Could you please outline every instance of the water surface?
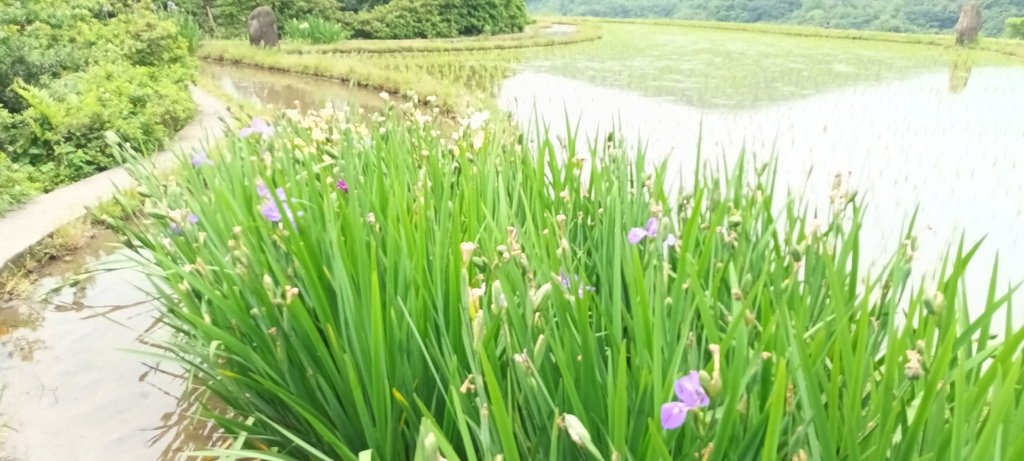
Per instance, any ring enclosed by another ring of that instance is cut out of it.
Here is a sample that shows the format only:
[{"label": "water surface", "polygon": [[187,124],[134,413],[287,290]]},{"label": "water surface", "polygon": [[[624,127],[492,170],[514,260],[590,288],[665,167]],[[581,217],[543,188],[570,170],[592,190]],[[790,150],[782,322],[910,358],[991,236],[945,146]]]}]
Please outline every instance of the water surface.
[{"label": "water surface", "polygon": [[[133,268],[98,273],[75,287],[63,289],[39,301],[23,300],[0,306],[0,427],[0,459],[7,461],[150,461],[185,460],[183,453],[212,444],[218,429],[193,415],[199,411],[196,393],[189,387],[180,367],[149,355],[162,352],[151,345],[165,333],[158,326],[156,305],[146,292],[150,286],[145,276]],[[110,244],[115,238],[105,231],[74,256],[46,268],[34,294],[38,296],[65,280],[65,274],[77,274],[88,268],[129,267],[124,250],[116,250]]]},{"label": "water surface", "polygon": [[986,239],[969,275],[973,303],[981,302],[996,255],[1000,255],[1000,289],[1024,278],[1024,177],[1024,66],[991,54],[958,52],[936,47],[844,40],[812,39],[715,30],[607,24],[604,40],[535,56],[517,65],[517,73],[498,86],[498,101],[528,128],[537,116],[560,124],[566,115],[579,122],[582,132],[593,136],[616,126],[635,142],[646,142],[651,163],[666,161],[670,172],[684,177],[693,170],[699,139],[704,159],[735,161],[743,151],[761,161],[778,156],[780,191],[800,194],[823,214],[835,174],[846,176],[869,205],[863,245],[869,262],[891,252],[903,238],[902,228],[916,210],[918,245],[915,270],[918,276],[939,266],[945,250],[963,234],[969,243]]}]

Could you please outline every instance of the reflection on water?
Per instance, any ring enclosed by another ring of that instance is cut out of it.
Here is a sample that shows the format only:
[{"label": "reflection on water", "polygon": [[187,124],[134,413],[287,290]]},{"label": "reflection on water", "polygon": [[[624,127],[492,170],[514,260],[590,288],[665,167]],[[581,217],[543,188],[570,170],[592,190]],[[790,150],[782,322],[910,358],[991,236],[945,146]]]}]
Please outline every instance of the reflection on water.
[{"label": "reflection on water", "polygon": [[968,85],[973,65],[969,57],[958,56],[951,60],[950,68],[949,87],[949,92],[956,94],[962,92]]},{"label": "reflection on water", "polygon": [[868,196],[867,227],[862,247],[878,256],[895,248],[902,227],[920,202],[917,224],[919,243],[917,274],[937,266],[946,248],[963,230],[969,242],[986,238],[969,278],[975,296],[984,291],[996,253],[1000,253],[1001,289],[1010,281],[1024,280],[1024,240],[1018,231],[1024,228],[1024,124],[1024,67],[974,67],[970,83],[957,94],[947,92],[948,76],[943,70],[884,82],[843,88],[767,106],[744,109],[698,108],[677,101],[544,73],[524,72],[504,82],[500,103],[528,125],[536,114],[548,120],[561,120],[567,111],[591,135],[618,122],[624,133],[647,142],[651,161],[667,160],[670,170],[684,177],[692,171],[698,137],[703,136],[704,158],[722,156],[733,161],[743,149],[764,160],[774,152],[779,156],[779,187],[803,193],[813,205],[823,209],[835,173],[850,174],[857,190]]},{"label": "reflection on water", "polygon": [[[180,367],[136,352],[160,352],[150,346],[161,335],[155,304],[144,291],[149,285],[145,276],[136,270],[124,269],[88,277],[79,285],[60,290],[42,302],[22,301],[0,307],[0,383],[3,389],[0,401],[0,425],[6,428],[0,439],[0,459],[13,461],[84,460],[184,460],[182,452],[205,446],[215,438],[218,429],[194,416],[198,410],[198,395],[188,387]],[[70,260],[46,268],[49,275],[37,285],[37,295],[60,283],[62,274],[76,274],[88,266],[126,266],[125,252],[112,250],[108,243],[115,239],[108,233],[104,233]]]},{"label": "reflection on water", "polygon": [[281,108],[292,108],[297,101],[305,109],[320,108],[329,102],[336,107],[346,105],[363,107],[369,110],[378,110],[383,108],[383,100],[379,97],[379,93],[337,81],[260,69],[255,67],[215,63],[203,61],[200,65],[200,75],[210,78],[217,87],[232,97],[263,105],[270,105]]},{"label": "reflection on water", "polygon": [[626,89],[648,97],[669,99],[691,107],[740,110],[769,106],[844,88],[884,82],[948,70],[951,56],[970,56],[977,65],[1013,65],[1006,57],[974,51],[948,51],[939,47],[854,40],[799,37],[765,33],[726,31],[699,28],[626,24],[601,24],[603,40],[567,47],[555,47],[535,51],[522,70],[559,76],[607,87]]}]

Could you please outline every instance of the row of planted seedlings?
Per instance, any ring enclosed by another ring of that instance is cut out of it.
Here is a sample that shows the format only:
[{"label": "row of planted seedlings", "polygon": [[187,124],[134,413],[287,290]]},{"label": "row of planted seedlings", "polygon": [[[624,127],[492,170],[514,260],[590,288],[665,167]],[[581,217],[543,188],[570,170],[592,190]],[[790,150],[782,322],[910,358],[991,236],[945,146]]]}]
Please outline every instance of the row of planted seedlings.
[{"label": "row of planted seedlings", "polygon": [[[144,222],[111,222],[158,282],[164,321],[177,332],[168,347],[229,411],[209,414],[229,433],[239,435],[237,448],[206,453],[274,460],[797,459],[1016,459],[1024,447],[1020,347],[1024,332],[991,329],[1008,298],[995,293],[968,318],[963,276],[975,247],[955,249],[935,281],[911,283],[909,246],[894,249],[890,261],[876,274],[863,273],[858,263],[862,204],[837,184],[827,221],[811,221],[801,200],[774,194],[774,166],[707,168],[698,158],[692,176],[645,166],[644,154],[616,141],[587,143],[570,130],[564,144],[552,140],[546,128],[520,134],[506,122],[475,113],[449,136],[425,109],[393,103],[386,112],[364,121],[332,108],[303,115],[293,110],[270,121],[257,119],[215,151],[181,159],[181,169],[169,180],[136,163],[147,214]],[[682,187],[669,195],[667,184],[685,177]]]}]

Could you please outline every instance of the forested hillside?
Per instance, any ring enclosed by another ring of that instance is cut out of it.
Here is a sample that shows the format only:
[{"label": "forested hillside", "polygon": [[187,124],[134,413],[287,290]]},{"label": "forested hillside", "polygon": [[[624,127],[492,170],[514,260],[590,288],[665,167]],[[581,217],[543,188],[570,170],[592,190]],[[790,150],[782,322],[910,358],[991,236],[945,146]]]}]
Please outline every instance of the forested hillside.
[{"label": "forested hillside", "polygon": [[[801,24],[832,28],[867,29],[897,32],[938,32],[951,30],[956,23],[963,0],[526,0],[527,5],[534,13],[554,13],[568,15],[635,18],[640,17],[658,17],[736,22],[775,22]],[[991,36],[1003,35],[1007,17],[1024,16],[1024,0],[983,0],[984,34]]]}]

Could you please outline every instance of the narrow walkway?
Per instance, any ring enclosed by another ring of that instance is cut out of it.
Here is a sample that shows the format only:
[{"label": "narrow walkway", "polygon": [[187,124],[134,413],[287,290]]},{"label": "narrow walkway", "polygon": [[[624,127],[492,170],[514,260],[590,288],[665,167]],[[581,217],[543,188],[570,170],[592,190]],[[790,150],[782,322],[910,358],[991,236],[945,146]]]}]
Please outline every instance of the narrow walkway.
[{"label": "narrow walkway", "polygon": [[[134,181],[122,166],[95,175],[36,198],[0,218],[0,268],[62,226],[87,214],[87,208],[112,197],[116,190],[132,186]],[[221,118],[228,115],[227,107],[220,101],[201,89],[194,87],[190,90],[197,105],[197,113],[194,119],[170,141],[165,149],[155,154],[152,160],[159,166],[168,165],[173,160],[175,152],[193,150],[217,141],[223,136]]]}]

